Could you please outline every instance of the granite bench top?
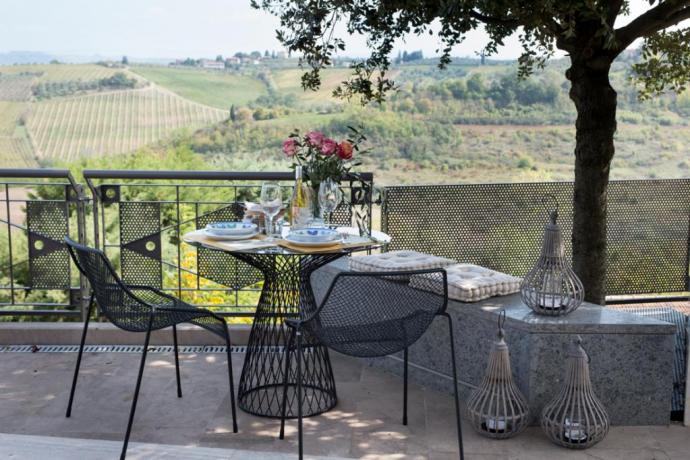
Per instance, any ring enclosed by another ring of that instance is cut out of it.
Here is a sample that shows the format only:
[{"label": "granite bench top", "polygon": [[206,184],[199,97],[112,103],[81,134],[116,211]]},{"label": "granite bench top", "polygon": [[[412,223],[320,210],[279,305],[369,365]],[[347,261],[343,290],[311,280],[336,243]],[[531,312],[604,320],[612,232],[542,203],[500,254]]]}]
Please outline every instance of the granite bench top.
[{"label": "granite bench top", "polygon": [[[495,297],[472,303],[466,303],[449,299],[448,310],[454,312],[482,317],[488,320],[497,321],[499,312],[505,308],[506,316],[505,327],[519,329],[534,333],[600,334],[674,334],[676,330],[675,325],[658,320],[622,311],[611,309],[587,302],[583,302],[577,310],[566,316],[556,317],[538,315],[522,303],[519,293],[506,296]],[[334,276],[339,272],[348,271],[347,257],[333,262],[320,269],[322,273],[326,272]]]}]

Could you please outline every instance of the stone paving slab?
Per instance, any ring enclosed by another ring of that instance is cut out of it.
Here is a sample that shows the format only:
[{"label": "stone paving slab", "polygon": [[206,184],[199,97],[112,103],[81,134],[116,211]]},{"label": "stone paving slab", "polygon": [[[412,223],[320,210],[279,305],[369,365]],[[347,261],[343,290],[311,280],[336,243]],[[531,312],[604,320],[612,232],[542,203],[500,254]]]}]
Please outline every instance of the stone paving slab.
[{"label": "stone paving slab", "polygon": [[[41,436],[18,435],[0,434],[0,459],[42,460],[48,458],[52,460],[73,460],[77,457],[81,460],[101,460],[120,457],[121,443],[116,441],[111,441]],[[195,446],[187,446],[141,443],[132,443],[128,448],[127,458],[133,460],[247,460],[287,460],[293,458],[289,454],[228,449],[210,448]],[[311,456],[306,456],[306,460],[348,460],[333,457]]]},{"label": "stone paving slab", "polygon": [[[192,460],[212,449],[231,449],[227,453],[244,452],[244,456],[230,458],[264,459],[296,459],[296,422],[287,422],[285,440],[278,440],[279,420],[255,417],[238,410],[239,433],[232,434],[225,354],[180,354],[183,398],[176,398],[174,360],[170,353],[154,353],[147,362],[131,438],[132,444],[146,443],[138,457],[131,455],[127,458],[176,458],[156,453],[157,444],[166,453],[171,451]],[[335,409],[321,416],[305,419],[305,454],[329,459],[360,458],[367,460],[449,460],[458,458],[452,396],[411,383],[409,397],[409,425],[401,425],[402,380],[362,361],[332,354],[339,400]],[[76,353],[0,353],[0,433],[74,439],[81,444],[84,440],[113,441],[105,444],[117,454],[123,438],[140,356],[132,353],[85,353],[71,419],[64,416]],[[648,427],[613,427],[605,441],[584,452],[567,450],[551,444],[536,426],[512,440],[496,441],[479,437],[466,423],[463,432],[467,460],[570,460],[587,459],[610,460],[690,460],[690,429],[679,425]],[[17,450],[13,457],[0,449],[0,459],[25,460],[82,459],[82,449],[69,452],[69,442],[63,458],[56,456],[61,450],[47,446],[30,454]],[[235,377],[239,378],[243,356],[237,353],[233,358]],[[99,460],[118,456],[103,455]]]}]

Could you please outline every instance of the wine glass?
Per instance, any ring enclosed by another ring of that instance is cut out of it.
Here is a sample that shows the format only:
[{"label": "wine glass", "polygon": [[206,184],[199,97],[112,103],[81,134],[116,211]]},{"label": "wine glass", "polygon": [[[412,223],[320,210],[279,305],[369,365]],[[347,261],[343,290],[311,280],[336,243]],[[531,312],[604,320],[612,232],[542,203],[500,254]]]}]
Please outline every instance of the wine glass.
[{"label": "wine glass", "polygon": [[330,215],[337,208],[340,203],[342,196],[338,183],[329,178],[328,178],[320,183],[318,196],[319,198],[319,203],[324,221],[327,227],[330,227]]},{"label": "wine glass", "polygon": [[280,185],[274,182],[265,182],[262,184],[261,195],[261,205],[266,218],[265,227],[266,229],[267,241],[273,241],[273,219],[279,212],[282,207],[282,195]]}]

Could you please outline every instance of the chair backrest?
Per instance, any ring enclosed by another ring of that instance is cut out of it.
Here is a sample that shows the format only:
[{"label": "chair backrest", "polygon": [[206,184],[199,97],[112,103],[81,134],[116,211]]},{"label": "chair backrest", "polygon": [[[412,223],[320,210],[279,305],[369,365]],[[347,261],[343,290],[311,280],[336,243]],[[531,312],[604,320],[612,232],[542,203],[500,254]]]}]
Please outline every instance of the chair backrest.
[{"label": "chair backrest", "polygon": [[75,264],[80,271],[88,280],[101,312],[105,315],[107,319],[120,328],[127,330],[140,330],[140,324],[149,320],[150,307],[144,305],[131,295],[120,279],[104,253],[100,250],[79,244],[67,237],[65,243]]},{"label": "chair backrest", "polygon": [[436,315],[444,311],[447,304],[447,279],[445,270],[440,269],[399,272],[347,272],[339,274],[334,280],[321,305],[307,319],[307,327],[328,346],[345,354],[362,357],[385,356],[399,351],[413,344],[427,329]]}]

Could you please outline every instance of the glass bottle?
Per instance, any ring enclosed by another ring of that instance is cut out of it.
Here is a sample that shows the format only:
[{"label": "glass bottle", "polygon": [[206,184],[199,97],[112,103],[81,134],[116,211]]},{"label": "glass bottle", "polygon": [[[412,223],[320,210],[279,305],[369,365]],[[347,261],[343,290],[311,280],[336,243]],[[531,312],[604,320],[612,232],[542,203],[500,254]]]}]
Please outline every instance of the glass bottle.
[{"label": "glass bottle", "polygon": [[291,217],[290,224],[292,229],[297,229],[307,227],[312,217],[310,193],[309,189],[303,181],[303,171],[302,166],[298,165],[295,168],[295,183],[291,203]]}]

